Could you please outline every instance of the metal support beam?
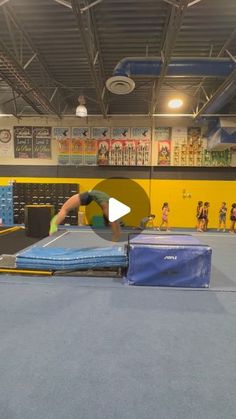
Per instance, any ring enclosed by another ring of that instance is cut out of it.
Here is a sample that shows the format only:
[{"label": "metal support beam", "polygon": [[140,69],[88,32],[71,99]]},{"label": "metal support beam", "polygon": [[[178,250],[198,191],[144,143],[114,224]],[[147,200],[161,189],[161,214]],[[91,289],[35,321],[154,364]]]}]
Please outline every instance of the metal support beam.
[{"label": "metal support beam", "polygon": [[[90,73],[93,81],[100,107],[102,113],[105,118],[107,114],[106,107],[107,105],[102,97],[102,93],[104,85],[104,81],[102,80],[100,76],[97,72],[94,66],[94,58],[91,52],[90,44],[88,39],[87,34],[82,15],[78,0],[72,0],[71,5],[72,3],[72,9],[76,19],[77,25],[80,35],[88,63],[90,69]],[[101,67],[100,70],[101,72]]]},{"label": "metal support beam", "polygon": [[27,62],[23,67],[25,70],[27,68],[37,55],[36,52]]},{"label": "metal support beam", "polygon": [[13,48],[15,55],[15,56],[18,60],[19,56],[18,50],[16,42],[14,35],[14,31],[12,29],[11,23],[9,17],[6,6],[5,8],[4,6],[3,11],[4,17],[6,22],[10,38]]},{"label": "metal support beam", "polygon": [[218,55],[219,57],[222,56],[230,44],[236,37],[236,26],[230,35],[225,42],[220,51]]},{"label": "metal support beam", "polygon": [[204,94],[207,101],[209,101],[210,98],[209,97],[207,94],[207,93],[204,87],[202,85],[201,88]]},{"label": "metal support beam", "polygon": [[[19,94],[21,94],[25,101],[32,106],[34,110],[39,113],[43,113],[40,108],[44,109],[48,113],[53,113],[60,117],[59,113],[55,108],[49,101],[47,97],[42,94],[39,88],[35,86],[33,82],[23,68],[12,55],[5,46],[1,40],[0,42],[0,75],[7,83],[10,86]],[[29,99],[28,95],[28,91],[31,90],[30,97]]]},{"label": "metal support beam", "polygon": [[180,0],[178,9],[174,6],[172,6],[171,14],[170,15],[168,24],[166,28],[166,36],[164,41],[163,54],[163,62],[160,76],[158,80],[154,84],[152,95],[151,104],[150,115],[154,114],[158,103],[160,91],[167,72],[167,69],[170,62],[171,56],[175,46],[176,40],[182,24],[182,22],[188,6],[189,0]]},{"label": "metal support beam", "polygon": [[[55,78],[47,64],[43,56],[36,46],[34,44],[31,38],[28,34],[15,14],[11,6],[8,5],[5,7],[10,18],[16,27],[19,31],[24,40],[33,53],[34,54],[30,62],[30,60],[24,65],[29,65],[32,60],[36,58],[44,71],[45,75],[51,80],[51,82],[55,84],[55,87],[60,87],[58,82]],[[65,95],[61,93],[59,89],[59,91],[62,99],[65,100]]]},{"label": "metal support beam", "polygon": [[71,3],[69,1],[63,0],[54,0],[55,2],[71,9],[72,9]]},{"label": "metal support beam", "polygon": [[0,8],[2,6],[10,0],[1,0],[0,3]]},{"label": "metal support beam", "polygon": [[53,99],[58,90],[58,87],[56,87],[53,92],[50,99],[50,101],[51,103]]},{"label": "metal support beam", "polygon": [[177,7],[178,9],[179,5],[176,0],[162,0],[165,2],[172,5],[173,6]]},{"label": "metal support beam", "polygon": [[[4,78],[4,80],[14,91],[18,93],[18,95],[16,99],[19,97],[22,97],[29,106],[37,113],[43,115],[43,111],[39,108],[37,106],[34,101],[31,100],[27,95],[32,92],[31,91],[27,92],[28,91],[22,92],[20,88],[16,86],[12,80],[5,75]],[[12,98],[9,102],[13,100]]]},{"label": "metal support beam", "polygon": [[15,92],[13,88],[12,91],[14,104],[15,114],[17,117],[17,105],[16,101]]},{"label": "metal support beam", "polygon": [[202,1],[203,0],[195,0],[191,1],[188,5],[188,7],[190,7]]},{"label": "metal support beam", "polygon": [[229,52],[231,51],[226,50],[227,53],[232,60],[232,61],[236,63],[236,58]]},{"label": "metal support beam", "polygon": [[88,10],[94,6],[102,2],[104,0],[97,0],[93,2],[87,6],[86,6],[82,8],[81,9],[81,13],[82,13]]},{"label": "metal support beam", "polygon": [[214,103],[217,98],[224,94],[224,92],[229,91],[227,90],[232,91],[232,87],[235,85],[236,81],[236,70],[234,70],[225,80],[219,87],[204,104],[198,112],[196,112],[195,117],[195,119],[204,114],[205,110],[207,114],[207,108],[208,108]]},{"label": "metal support beam", "polygon": [[[235,28],[225,42],[218,54],[217,57],[222,57],[226,51],[228,54],[228,55],[232,55],[228,52],[227,48],[229,44],[233,41],[236,36],[236,26]],[[199,84],[194,94],[195,97],[198,92],[200,88],[201,89],[205,82],[207,78],[205,76]],[[211,46],[210,55],[211,57],[212,47],[214,46]],[[196,110],[196,113],[198,113],[198,110]],[[234,60],[231,56],[232,60],[233,59],[234,62]]]},{"label": "metal support beam", "polygon": [[[97,0],[88,5],[81,8],[81,13],[83,13],[91,8],[96,5],[102,2],[104,0]],[[71,9],[72,9],[72,5],[71,2],[70,2],[66,0],[54,0],[55,2]]]}]

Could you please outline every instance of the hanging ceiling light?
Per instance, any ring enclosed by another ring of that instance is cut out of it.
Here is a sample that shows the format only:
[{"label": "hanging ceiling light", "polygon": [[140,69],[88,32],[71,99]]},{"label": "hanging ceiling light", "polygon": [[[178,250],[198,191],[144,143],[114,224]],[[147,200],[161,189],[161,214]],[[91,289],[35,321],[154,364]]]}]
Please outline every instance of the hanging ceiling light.
[{"label": "hanging ceiling light", "polygon": [[180,108],[183,104],[183,103],[182,99],[176,98],[177,99],[173,99],[168,102],[168,106],[172,109],[176,109]]},{"label": "hanging ceiling light", "polygon": [[82,95],[78,97],[79,104],[76,109],[76,116],[81,117],[87,117],[87,109],[85,105],[85,99],[83,95]]}]

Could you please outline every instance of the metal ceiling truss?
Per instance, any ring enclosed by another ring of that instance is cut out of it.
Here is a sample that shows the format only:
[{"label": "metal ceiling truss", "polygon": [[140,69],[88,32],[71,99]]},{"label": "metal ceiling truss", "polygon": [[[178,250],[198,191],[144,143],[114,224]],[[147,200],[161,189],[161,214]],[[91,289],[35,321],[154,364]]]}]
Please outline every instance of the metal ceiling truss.
[{"label": "metal ceiling truss", "polygon": [[215,102],[217,98],[221,95],[227,90],[231,90],[231,89],[236,82],[236,70],[234,70],[225,80],[214,93],[210,95],[210,97],[206,94],[205,89],[201,86],[207,99],[203,106],[194,115],[195,119],[199,118],[200,116],[204,114],[204,112],[207,113],[207,108]]},{"label": "metal ceiling truss", "polygon": [[10,0],[1,0],[0,3],[0,8],[2,6]]},{"label": "metal ceiling truss", "polygon": [[[23,27],[21,23],[9,5],[4,7],[5,11],[5,15],[14,25],[20,33],[22,40],[24,40],[27,46],[30,50],[32,52],[32,56],[27,60],[25,64],[23,64],[23,58],[21,53],[21,63],[24,69],[25,70],[35,59],[38,61],[43,72],[40,73],[43,82],[42,84],[47,88],[48,86],[53,84],[52,88],[54,92],[55,87],[59,87],[59,83],[55,78],[48,66],[44,58],[41,53],[32,41],[31,37],[28,34]],[[59,115],[60,103],[65,100],[65,96],[63,92],[59,89],[56,90],[59,95],[58,100],[59,104],[57,112]],[[48,97],[49,101],[52,102],[52,99]],[[16,56],[19,56],[16,51]],[[15,47],[14,50],[15,52]]]},{"label": "metal ceiling truss", "polygon": [[18,62],[12,55],[3,43],[4,42],[0,41],[0,73],[1,77],[5,80],[7,84],[13,88],[37,113],[42,114],[45,112],[49,114],[53,113],[60,117],[60,115],[57,110],[50,102],[48,98],[42,94],[39,88],[35,86],[33,82],[22,66]]},{"label": "metal ceiling truss", "polygon": [[[30,97],[28,97],[32,91],[32,89],[28,90],[28,92],[25,88],[23,92],[23,89],[17,86],[16,87],[15,81],[8,77],[10,75],[4,75],[3,79],[17,94],[18,92],[18,96],[15,98],[18,99],[19,97],[23,98],[26,103],[28,103],[33,110],[35,110],[36,113],[43,115],[43,111],[39,108],[36,105],[34,101],[32,101]],[[8,103],[7,101],[6,104]]]},{"label": "metal ceiling truss", "polygon": [[151,104],[150,113],[151,115],[155,113],[159,98],[160,91],[166,75],[168,66],[170,62],[171,56],[175,46],[176,40],[182,24],[189,2],[189,0],[179,0],[178,7],[174,7],[177,5],[172,5],[170,16],[168,16],[168,24],[166,25],[166,29],[164,43],[163,48],[161,52],[162,62],[162,66],[161,73],[157,81],[155,81],[153,86]]},{"label": "metal ceiling truss", "polygon": [[87,59],[90,71],[91,77],[93,81],[101,111],[104,117],[106,117],[108,110],[107,91],[106,93],[105,84],[103,74],[104,73],[99,44],[98,40],[98,36],[96,32],[96,25],[92,21],[90,13],[85,14],[86,22],[82,15],[81,8],[79,0],[71,0],[72,9],[74,14],[76,18],[77,25],[80,35],[81,39]]},{"label": "metal ceiling truss", "polygon": [[[87,4],[79,10],[81,10],[81,13],[83,13],[88,10],[95,6],[96,5],[102,2],[104,0],[95,0],[95,1],[89,4]],[[70,1],[64,0],[53,0],[59,4],[64,5],[64,6],[69,8],[72,9],[72,5]],[[9,1],[7,0],[6,0],[4,1]]]},{"label": "metal ceiling truss", "polygon": [[[225,52],[229,55],[232,60],[235,61],[235,59],[227,49],[227,48],[236,37],[236,26],[227,39],[217,55],[217,57],[221,57],[223,56]],[[204,77],[197,87],[196,92],[195,90],[194,96],[198,95],[197,107],[194,114],[199,115],[199,107],[201,100],[201,92],[204,92],[204,88],[203,86],[205,82],[207,79],[207,77]],[[215,98],[213,99],[216,99],[216,94],[218,90],[210,95]],[[207,97],[207,100],[209,100],[209,97]],[[203,103],[205,102],[203,101],[202,101]],[[203,105],[204,106],[207,104]],[[200,90],[200,94],[199,92]]]},{"label": "metal ceiling truss", "polygon": [[[177,8],[181,7],[181,0],[162,0],[165,2],[172,5],[173,6],[177,7]],[[193,0],[188,3],[187,7],[190,7],[202,1],[203,0]],[[54,0],[56,1],[58,0]]]}]

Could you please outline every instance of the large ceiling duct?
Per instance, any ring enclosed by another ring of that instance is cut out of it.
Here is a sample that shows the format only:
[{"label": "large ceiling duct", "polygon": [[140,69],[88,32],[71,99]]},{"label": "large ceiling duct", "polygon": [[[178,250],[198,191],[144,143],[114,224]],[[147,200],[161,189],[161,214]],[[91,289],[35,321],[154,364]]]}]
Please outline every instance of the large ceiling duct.
[{"label": "large ceiling duct", "polygon": [[[227,78],[210,102],[206,104],[205,109],[202,109],[201,115],[207,112],[215,112],[226,104],[236,93],[235,75],[236,71],[236,62],[229,58],[216,58],[176,57],[172,57],[167,68],[166,77],[218,77]],[[132,77],[136,78],[141,77],[160,77],[163,63],[161,57],[128,57],[121,60],[116,66],[113,72],[113,76],[106,81],[106,86],[108,90],[115,94],[127,94],[133,91],[135,87],[135,83]]]},{"label": "large ceiling duct", "polygon": [[[113,93],[120,94],[125,94],[126,86],[122,90],[122,85],[133,86],[133,89],[127,89],[127,93],[130,93],[134,88],[135,84],[131,77],[158,77],[161,73],[162,61],[161,57],[142,57],[138,58],[134,57],[128,57],[121,60],[116,66],[113,72],[113,76],[107,80],[106,85],[108,89]],[[179,57],[177,58],[172,58],[168,66],[166,75],[169,77],[192,77],[196,76],[209,77],[228,77],[235,68],[236,70],[236,63],[232,60],[228,58],[187,58]]]}]

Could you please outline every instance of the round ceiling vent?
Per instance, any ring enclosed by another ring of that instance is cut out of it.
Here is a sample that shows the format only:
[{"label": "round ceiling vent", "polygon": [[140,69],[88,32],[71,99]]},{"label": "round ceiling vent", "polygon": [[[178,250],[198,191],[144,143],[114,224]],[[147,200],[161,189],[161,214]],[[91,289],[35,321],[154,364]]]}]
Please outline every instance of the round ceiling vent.
[{"label": "round ceiling vent", "polygon": [[109,91],[115,94],[123,95],[131,93],[134,89],[135,87],[135,83],[131,78],[124,76],[112,76],[114,77],[110,77],[106,82],[106,86]]}]

